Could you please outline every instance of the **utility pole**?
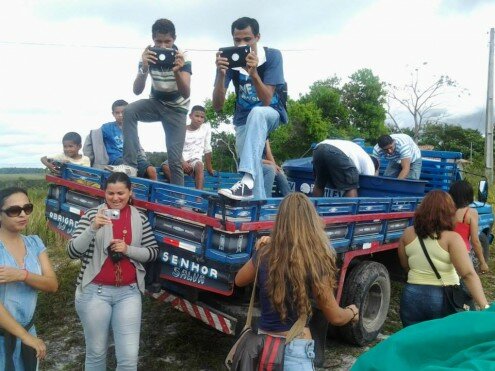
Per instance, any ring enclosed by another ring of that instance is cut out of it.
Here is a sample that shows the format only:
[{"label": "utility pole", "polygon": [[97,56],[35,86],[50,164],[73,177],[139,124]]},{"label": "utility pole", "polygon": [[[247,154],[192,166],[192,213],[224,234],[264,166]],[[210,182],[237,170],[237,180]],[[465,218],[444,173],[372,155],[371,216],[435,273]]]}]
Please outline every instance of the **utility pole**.
[{"label": "utility pole", "polygon": [[494,180],[493,167],[493,131],[494,127],[493,116],[493,95],[494,73],[493,69],[494,57],[494,39],[495,29],[491,27],[490,32],[489,57],[488,76],[486,111],[485,134],[485,173],[489,183],[489,185],[492,185]]}]

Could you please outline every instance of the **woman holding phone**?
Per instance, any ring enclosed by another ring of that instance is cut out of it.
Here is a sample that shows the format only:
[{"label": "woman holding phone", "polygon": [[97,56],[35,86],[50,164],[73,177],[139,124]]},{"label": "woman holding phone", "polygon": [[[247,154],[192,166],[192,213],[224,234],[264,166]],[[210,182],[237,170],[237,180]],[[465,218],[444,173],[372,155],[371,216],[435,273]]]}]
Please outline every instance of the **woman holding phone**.
[{"label": "woman holding phone", "polygon": [[81,218],[67,247],[69,257],[82,260],[81,270],[78,277],[75,298],[75,307],[83,326],[86,346],[85,370],[106,370],[109,328],[112,327],[117,363],[117,369],[136,370],[137,366],[141,323],[141,295],[144,291],[145,270],[142,263],[154,261],[158,254],[157,244],[147,217],[130,204],[132,195],[130,178],[125,174],[117,172],[110,175],[105,184],[105,203],[95,208],[89,209]]}]

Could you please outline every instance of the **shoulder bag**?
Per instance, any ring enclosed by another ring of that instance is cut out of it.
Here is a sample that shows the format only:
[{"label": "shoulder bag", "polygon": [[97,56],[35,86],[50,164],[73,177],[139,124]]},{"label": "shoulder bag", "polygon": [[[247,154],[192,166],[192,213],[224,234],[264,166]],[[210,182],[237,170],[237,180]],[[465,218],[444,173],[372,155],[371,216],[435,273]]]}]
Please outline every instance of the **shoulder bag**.
[{"label": "shoulder bag", "polygon": [[259,267],[258,263],[256,271],[250,302],[245,325],[238,339],[229,352],[225,360],[225,365],[228,370],[233,371],[251,371],[258,370],[263,371],[267,370],[282,371],[283,368],[285,345],[289,343],[303,331],[307,317],[306,315],[300,316],[291,328],[285,338],[271,336],[267,334],[257,334],[252,328],[252,319],[255,294]]},{"label": "shoulder bag", "polygon": [[452,314],[459,312],[468,311],[472,308],[474,308],[474,304],[471,295],[467,292],[459,285],[445,285],[441,277],[429,255],[426,248],[423,240],[418,236],[422,249],[426,257],[436,276],[442,283],[444,294],[444,307],[447,313],[447,315]]}]

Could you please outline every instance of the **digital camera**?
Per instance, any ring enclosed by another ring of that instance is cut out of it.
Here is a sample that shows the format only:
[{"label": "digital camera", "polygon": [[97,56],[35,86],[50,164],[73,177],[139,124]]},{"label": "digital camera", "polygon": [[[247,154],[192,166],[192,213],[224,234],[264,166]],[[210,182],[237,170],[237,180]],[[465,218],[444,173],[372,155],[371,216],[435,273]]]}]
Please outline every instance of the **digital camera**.
[{"label": "digital camera", "polygon": [[103,213],[107,218],[112,219],[119,219],[120,217],[120,210],[118,209],[106,209],[102,211],[104,212]]},{"label": "digital camera", "polygon": [[250,46],[237,46],[239,47],[233,46],[235,47],[224,47],[219,49],[221,56],[228,59],[229,64],[229,68],[244,67],[246,66],[246,59],[247,55],[251,52]]},{"label": "digital camera", "polygon": [[107,248],[107,251],[109,256],[111,260],[115,263],[119,262],[123,257],[123,254],[120,252],[116,252],[111,249],[112,245],[111,243]]},{"label": "digital camera", "polygon": [[155,64],[150,63],[150,68],[154,68],[163,67],[169,69],[173,67],[175,62],[176,50],[174,49],[168,48],[164,48],[150,47],[149,50],[155,52],[157,60],[156,60]]}]

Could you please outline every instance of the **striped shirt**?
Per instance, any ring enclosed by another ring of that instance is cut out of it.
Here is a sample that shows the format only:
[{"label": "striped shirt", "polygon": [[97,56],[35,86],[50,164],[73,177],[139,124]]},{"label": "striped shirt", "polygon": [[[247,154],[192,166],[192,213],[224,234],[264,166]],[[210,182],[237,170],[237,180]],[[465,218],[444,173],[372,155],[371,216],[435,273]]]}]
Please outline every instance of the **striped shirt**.
[{"label": "striped shirt", "polygon": [[378,144],[375,145],[373,151],[373,156],[378,157],[383,157],[390,161],[400,162],[403,159],[409,158],[412,164],[419,159],[421,159],[421,152],[419,148],[416,144],[411,137],[406,134],[391,134],[391,136],[394,141],[395,145],[395,149],[392,154],[388,154],[387,152],[380,148]]},{"label": "striped shirt", "polygon": [[[80,259],[82,264],[78,275],[76,285],[79,286],[87,269],[91,270],[94,264],[92,261],[94,257],[96,235],[91,228],[91,224],[99,208],[91,208],[80,219],[70,241],[67,246],[67,253],[71,259]],[[155,237],[148,219],[143,213],[139,212],[142,225],[142,233],[141,244],[138,249],[131,249],[140,251],[132,256],[129,253],[131,246],[128,247],[128,256],[133,260],[143,263],[154,261],[158,255],[157,243]],[[99,272],[87,272],[92,275],[95,275]],[[98,265],[103,265],[103,260]],[[106,247],[98,247],[99,249],[106,248]]]},{"label": "striped shirt", "polygon": [[[173,70],[169,69],[150,68],[149,71],[152,81],[152,86],[150,96],[151,99],[156,99],[161,101],[168,106],[187,113],[189,107],[190,99],[182,97],[179,91]],[[179,70],[182,72],[187,72],[192,75],[192,67],[191,62],[187,58],[185,53],[184,56],[185,65]],[[142,65],[142,62],[139,63],[139,69]]]}]

